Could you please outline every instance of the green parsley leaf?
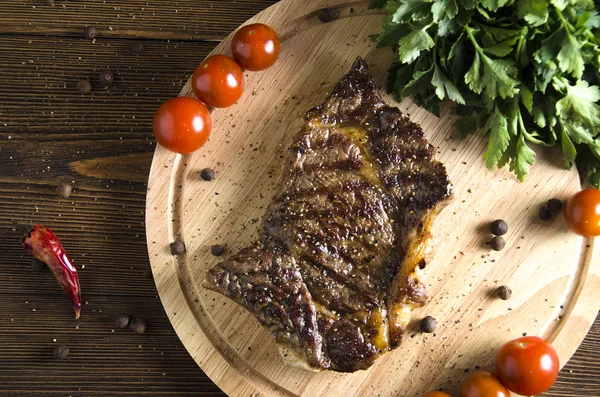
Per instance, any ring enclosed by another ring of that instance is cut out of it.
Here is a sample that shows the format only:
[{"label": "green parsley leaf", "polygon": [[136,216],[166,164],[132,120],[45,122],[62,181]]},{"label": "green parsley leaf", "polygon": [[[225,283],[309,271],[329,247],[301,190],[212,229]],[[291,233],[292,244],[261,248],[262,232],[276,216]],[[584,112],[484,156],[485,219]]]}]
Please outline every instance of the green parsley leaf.
[{"label": "green parsley leaf", "polygon": [[435,44],[431,36],[427,32],[428,25],[420,29],[414,30],[410,33],[402,37],[398,42],[398,51],[399,59],[404,63],[410,63],[418,57],[422,51],[431,49]]},{"label": "green parsley leaf", "polygon": [[436,0],[431,7],[431,11],[433,16],[433,22],[439,22],[445,19],[452,19],[458,12],[458,6],[455,0]]},{"label": "green parsley leaf", "polygon": [[563,156],[565,161],[565,165],[568,169],[571,167],[576,158],[576,149],[573,143],[564,129],[563,129],[561,133],[561,143]]},{"label": "green parsley leaf", "polygon": [[502,155],[509,145],[510,138],[507,127],[507,121],[505,117],[497,110],[488,118],[488,120],[482,129],[482,134],[486,134],[489,132],[488,148],[484,156],[487,168],[491,170],[495,166]]},{"label": "green parsley leaf", "polygon": [[559,69],[564,72],[570,73],[577,79],[581,78],[584,68],[584,62],[581,50],[581,45],[572,34],[567,34],[557,57]]},{"label": "green parsley leaf", "polygon": [[585,81],[581,80],[577,81],[575,85],[570,85],[567,80],[562,80],[566,89],[566,95],[561,99],[556,102],[556,109],[557,113],[562,119],[569,120],[579,123],[588,128],[592,129],[600,126],[600,107],[597,103],[600,99],[600,91],[598,86],[591,86]]},{"label": "green parsley leaf", "polygon": [[511,97],[518,93],[518,81],[512,76],[516,76],[517,70],[512,61],[503,59],[493,60],[487,56],[479,49],[475,54],[473,64],[465,76],[465,82],[474,92],[479,93],[484,92],[488,97],[493,98],[497,96],[504,98]]},{"label": "green parsley leaf", "polygon": [[516,150],[516,156],[511,163],[510,169],[516,173],[518,180],[522,182],[528,174],[530,170],[531,165],[535,163],[536,154],[533,150],[528,147],[524,139],[524,137],[521,133],[517,141]]},{"label": "green parsley leaf", "polygon": [[439,99],[444,99],[446,96],[453,101],[460,104],[465,104],[465,100],[456,85],[447,77],[446,77],[437,64],[434,67],[434,71],[431,82],[436,88],[435,92]]},{"label": "green parsley leaf", "polygon": [[547,0],[517,0],[517,6],[518,14],[519,18],[523,18],[532,26],[536,27],[544,24],[548,21],[549,13],[549,4]]},{"label": "green parsley leaf", "polygon": [[431,3],[421,0],[402,0],[400,5],[396,11],[392,16],[393,22],[406,22],[411,20],[415,21],[419,21],[429,16],[431,12]]}]

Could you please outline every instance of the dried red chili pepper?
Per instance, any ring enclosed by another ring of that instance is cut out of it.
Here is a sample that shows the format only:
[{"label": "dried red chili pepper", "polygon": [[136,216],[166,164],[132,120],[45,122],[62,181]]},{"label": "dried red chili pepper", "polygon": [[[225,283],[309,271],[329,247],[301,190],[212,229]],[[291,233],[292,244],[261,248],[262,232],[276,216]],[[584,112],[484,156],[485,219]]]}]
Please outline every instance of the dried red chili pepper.
[{"label": "dried red chili pepper", "polygon": [[70,299],[76,314],[76,318],[80,318],[81,304],[81,294],[79,280],[77,271],[56,235],[48,228],[42,225],[35,225],[24,238],[22,243],[25,250],[38,259],[46,263],[50,268],[58,281]]}]

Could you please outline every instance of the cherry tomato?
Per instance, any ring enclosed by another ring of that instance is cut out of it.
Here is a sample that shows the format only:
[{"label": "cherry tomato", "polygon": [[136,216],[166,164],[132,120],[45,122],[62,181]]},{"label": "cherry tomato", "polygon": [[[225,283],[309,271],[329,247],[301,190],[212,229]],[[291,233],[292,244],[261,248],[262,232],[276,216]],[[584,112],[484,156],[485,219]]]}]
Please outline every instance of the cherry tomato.
[{"label": "cherry tomato", "polygon": [[600,235],[600,190],[594,189],[587,189],[579,192],[572,196],[567,202],[565,209],[565,216],[567,224],[572,231],[580,235],[587,237],[594,237]]},{"label": "cherry tomato", "polygon": [[430,392],[424,395],[423,397],[453,397],[449,394],[444,392],[438,391],[432,391],[434,392]]},{"label": "cherry tomato", "polygon": [[166,148],[171,151],[184,154],[193,152],[198,149],[205,143],[209,136],[212,125],[210,114],[204,104],[195,99],[188,97],[178,97],[169,100],[160,106],[155,115],[153,121],[153,131],[156,138],[159,143]]},{"label": "cherry tomato", "polygon": [[527,396],[541,394],[552,386],[557,378],[559,370],[559,360],[556,352],[550,344],[541,338],[534,336],[528,336],[513,340],[502,346],[499,351],[496,360],[496,369],[499,377],[502,382],[507,388],[516,393]]},{"label": "cherry tomato", "polygon": [[244,79],[242,70],[235,60],[230,57],[225,55],[218,54],[209,57],[203,61],[195,71],[192,77],[192,85],[195,95],[203,102],[209,106],[220,108],[228,107],[235,103],[242,95],[244,88]]},{"label": "cherry tomato", "polygon": [[280,42],[276,32],[270,27],[264,24],[257,23],[244,26],[237,31],[234,36],[232,42],[232,49],[233,55],[237,62],[244,68],[251,71],[258,71],[266,69],[273,65],[279,56],[280,48]]},{"label": "cherry tomato", "polygon": [[510,397],[510,392],[502,384],[495,374],[488,371],[478,370],[469,375],[464,381],[461,387],[460,393],[460,397]]}]

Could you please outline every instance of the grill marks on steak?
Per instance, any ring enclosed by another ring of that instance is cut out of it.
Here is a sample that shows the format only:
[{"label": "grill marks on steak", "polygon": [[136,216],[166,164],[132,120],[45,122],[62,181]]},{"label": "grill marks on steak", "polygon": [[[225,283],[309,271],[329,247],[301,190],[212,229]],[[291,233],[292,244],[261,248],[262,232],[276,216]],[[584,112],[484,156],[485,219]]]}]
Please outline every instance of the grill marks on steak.
[{"label": "grill marks on steak", "polygon": [[307,123],[291,148],[291,163],[285,172],[278,192],[267,210],[258,241],[209,271],[206,286],[229,297],[256,315],[297,364],[309,369],[330,369],[338,371],[352,371],[368,368],[379,355],[399,345],[412,308],[425,303],[426,290],[417,280],[416,269],[425,267],[430,254],[429,237],[432,220],[450,196],[452,189],[443,165],[434,159],[434,148],[425,141],[421,128],[407,119],[398,109],[387,106],[377,94],[364,62],[359,59],[322,105],[306,113]]}]

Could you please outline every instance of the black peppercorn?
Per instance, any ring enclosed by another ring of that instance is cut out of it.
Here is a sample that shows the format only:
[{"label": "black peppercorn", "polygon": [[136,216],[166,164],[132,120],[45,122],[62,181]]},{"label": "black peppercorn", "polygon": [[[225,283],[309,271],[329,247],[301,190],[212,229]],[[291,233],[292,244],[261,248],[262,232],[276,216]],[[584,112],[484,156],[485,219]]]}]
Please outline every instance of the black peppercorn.
[{"label": "black peppercorn", "polygon": [[87,80],[81,80],[77,83],[77,87],[81,94],[88,94],[92,91],[92,87],[89,81]]},{"label": "black peppercorn", "polygon": [[57,346],[54,350],[54,356],[58,359],[63,360],[63,359],[67,358],[68,355],[70,351],[68,347],[63,345],[59,346]]},{"label": "black peppercorn", "polygon": [[37,273],[41,272],[48,268],[46,264],[42,261],[36,258],[32,258],[32,262],[31,260],[32,266],[32,270]]},{"label": "black peppercorn", "polygon": [[495,237],[493,237],[490,244],[492,249],[496,251],[500,251],[504,248],[506,244],[504,238],[497,236]]},{"label": "black peppercorn", "polygon": [[121,329],[125,328],[129,325],[130,321],[130,319],[129,315],[125,314],[120,314],[115,317],[114,322],[114,326]]},{"label": "black peppercorn", "polygon": [[72,187],[71,185],[67,183],[62,182],[57,185],[56,192],[57,195],[62,198],[67,198],[71,195],[72,191]]},{"label": "black peppercorn", "polygon": [[431,316],[426,316],[421,320],[420,325],[420,330],[425,333],[431,333],[435,331],[437,324],[437,323],[436,319]]},{"label": "black peppercorn", "polygon": [[331,21],[331,11],[327,8],[323,8],[319,10],[318,9],[317,16],[318,18],[321,22],[326,23]]},{"label": "black peppercorn", "polygon": [[507,223],[503,220],[501,219],[497,219],[490,224],[490,229],[491,233],[497,236],[501,236],[507,233],[508,227]]},{"label": "black peppercorn", "polygon": [[141,42],[135,42],[131,45],[130,50],[133,53],[141,53],[144,49],[144,44]]},{"label": "black peppercorn", "polygon": [[108,86],[112,85],[114,81],[114,77],[112,72],[108,70],[106,70],[99,73],[99,81],[102,86]]},{"label": "black peppercorn", "polygon": [[215,245],[211,246],[211,254],[215,256],[221,256],[225,251],[225,247],[222,245]]},{"label": "black peppercorn", "polygon": [[539,218],[543,221],[549,221],[552,217],[552,213],[548,208],[544,206],[545,207],[541,207],[539,213]]},{"label": "black peppercorn", "polygon": [[139,334],[141,334],[145,332],[146,327],[146,323],[144,319],[138,317],[134,317],[129,324],[130,329],[135,332]]},{"label": "black peppercorn", "polygon": [[148,279],[152,279],[153,278],[153,274],[151,268],[146,268],[143,273],[144,277]]},{"label": "black peppercorn", "polygon": [[53,6],[54,4],[54,0],[44,0],[44,5],[49,6]]},{"label": "black peppercorn", "polygon": [[87,39],[93,40],[95,37],[97,33],[97,29],[93,26],[89,26],[84,28],[84,37]]},{"label": "black peppercorn", "polygon": [[214,179],[215,174],[214,170],[209,168],[204,168],[206,169],[201,170],[200,174],[201,178],[205,181],[210,181]]},{"label": "black peppercorn", "polygon": [[178,240],[170,244],[170,248],[172,256],[173,255],[180,255],[186,252],[186,248],[184,242]]},{"label": "black peppercorn", "polygon": [[512,290],[507,286],[503,285],[504,286],[500,286],[497,290],[497,294],[499,298],[503,300],[509,300],[512,294]]},{"label": "black peppercorn", "polygon": [[552,212],[556,212],[560,211],[562,207],[562,202],[558,199],[554,198],[547,201],[547,208]]}]

